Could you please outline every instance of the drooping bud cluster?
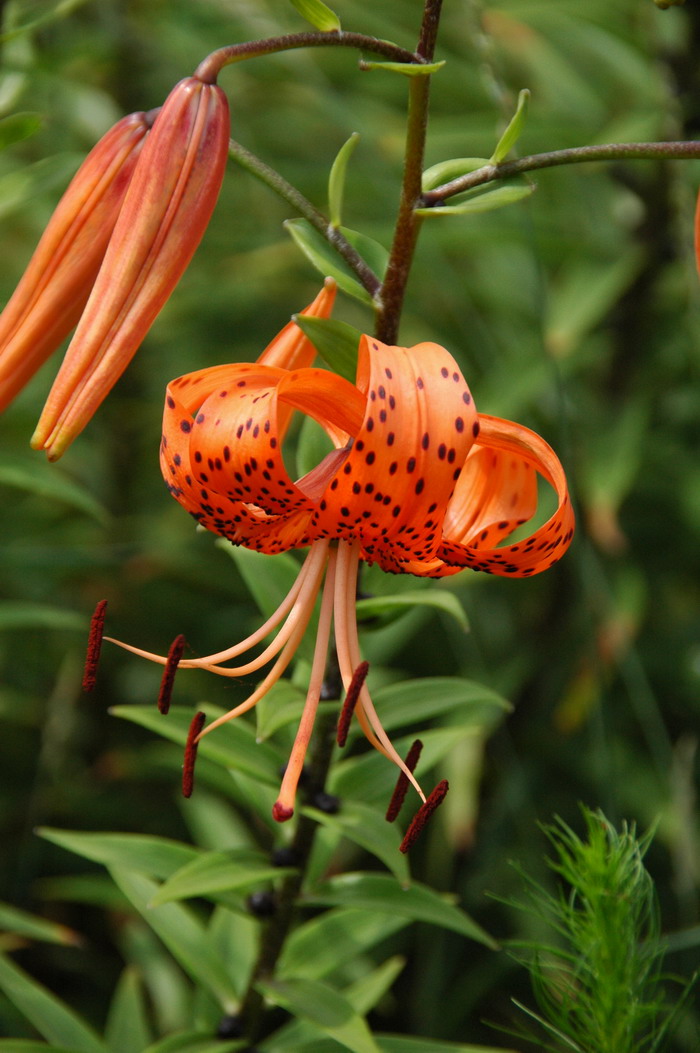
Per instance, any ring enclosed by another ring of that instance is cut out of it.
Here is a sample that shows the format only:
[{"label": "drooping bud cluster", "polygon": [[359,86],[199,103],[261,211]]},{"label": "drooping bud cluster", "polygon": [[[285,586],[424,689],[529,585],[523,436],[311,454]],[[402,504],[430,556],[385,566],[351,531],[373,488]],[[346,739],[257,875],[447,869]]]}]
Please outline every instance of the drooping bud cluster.
[{"label": "drooping bud cluster", "polygon": [[229,119],[227,98],[218,86],[189,76],[177,84],[160,110],[150,114],[135,114],[120,121],[91,152],[64,195],[17,290],[0,318],[0,411],[4,408],[77,323],[77,327],[31,443],[55,460],[79,434],[130,361],[185,270],[204,233],[219,195],[228,151]]}]

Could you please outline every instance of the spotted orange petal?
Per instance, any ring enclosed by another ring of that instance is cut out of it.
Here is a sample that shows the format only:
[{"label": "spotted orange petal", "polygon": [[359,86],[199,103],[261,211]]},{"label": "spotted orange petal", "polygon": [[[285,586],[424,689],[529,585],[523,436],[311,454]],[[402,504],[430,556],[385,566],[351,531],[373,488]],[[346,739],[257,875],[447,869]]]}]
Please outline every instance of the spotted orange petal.
[{"label": "spotted orange petal", "polygon": [[[574,529],[574,518],[563,469],[554,451],[541,437],[523,426],[498,418],[480,415],[481,431],[472,456],[467,461],[445,519],[445,535],[437,553],[446,566],[429,571],[434,576],[453,573],[465,567],[505,576],[529,576],[549,568],[561,558],[571,542]],[[558,499],[557,511],[529,537],[510,545],[497,547],[498,543],[531,517],[536,509],[535,471],[553,487]]]},{"label": "spotted orange petal", "polygon": [[387,346],[365,335],[360,342],[356,388],[366,396],[364,416],[346,460],[329,483],[310,526],[314,535],[361,540],[363,558],[379,563],[386,570],[404,571],[408,561],[430,560],[436,555],[442,532],[442,522],[461,467],[478,431],[477,414],[467,385],[452,356],[440,346],[428,342],[409,349]]}]

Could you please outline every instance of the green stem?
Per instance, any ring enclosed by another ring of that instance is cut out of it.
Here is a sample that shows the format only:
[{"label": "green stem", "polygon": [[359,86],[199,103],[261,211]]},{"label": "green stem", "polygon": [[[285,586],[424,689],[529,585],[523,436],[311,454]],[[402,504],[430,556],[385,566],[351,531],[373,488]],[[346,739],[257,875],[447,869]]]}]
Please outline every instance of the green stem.
[{"label": "green stem", "polygon": [[378,296],[381,285],[380,281],[362,257],[337,228],[298,190],[267,164],[236,141],[229,140],[229,156],[271,189],[289,204],[319,232],[347,263],[369,294],[374,298]]},{"label": "green stem", "polygon": [[[421,222],[414,210],[420,201],[428,116],[430,76],[410,78],[408,115],[403,177],[395,232],[381,295],[381,303],[376,322],[376,336],[384,342],[391,344],[396,343],[405,293]],[[417,53],[427,64],[433,60],[442,4],[442,0],[426,0]]]},{"label": "green stem", "polygon": [[[239,1014],[247,1040],[253,1044],[261,1039],[265,1030],[265,1009],[264,998],[257,986],[260,981],[273,976],[296,915],[298,899],[302,890],[319,823],[302,814],[299,819],[290,847],[296,869],[283,880],[276,897],[276,910],[263,931],[258,957],[251,975],[248,988],[241,1005]],[[330,766],[335,738],[336,714],[328,714],[318,719],[313,749],[308,762],[307,780],[312,794],[323,791]],[[330,661],[326,680],[334,679]]]},{"label": "green stem", "polygon": [[409,52],[387,41],[358,33],[335,31],[331,32],[305,32],[274,37],[227,46],[216,50],[203,60],[194,72],[195,77],[207,83],[215,83],[219,72],[227,65],[248,59],[299,48],[333,46],[357,49],[379,55],[393,62],[414,64],[426,61],[423,56]]},{"label": "green stem", "polygon": [[651,160],[679,160],[700,158],[700,141],[682,142],[645,142],[583,146],[533,155],[497,164],[487,164],[480,168],[422,194],[420,207],[428,207],[440,204],[451,197],[491,182],[509,178],[535,170],[585,162],[644,159]]}]

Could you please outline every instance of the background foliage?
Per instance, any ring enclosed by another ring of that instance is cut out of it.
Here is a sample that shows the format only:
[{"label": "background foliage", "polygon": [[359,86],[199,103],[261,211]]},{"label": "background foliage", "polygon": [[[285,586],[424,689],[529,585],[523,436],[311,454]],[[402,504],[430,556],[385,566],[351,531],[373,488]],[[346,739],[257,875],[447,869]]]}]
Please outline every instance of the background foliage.
[{"label": "background foliage", "polygon": [[[524,203],[475,217],[426,220],[409,291],[401,342],[435,339],[458,357],[481,411],[516,419],[542,433],[562,455],[579,508],[579,533],[566,559],[552,572],[532,580],[503,581],[465,573],[443,586],[458,597],[470,618],[468,634],[448,615],[417,609],[366,641],[367,656],[399,678],[461,675],[507,697],[514,711],[495,728],[463,735],[440,766],[453,788],[440,817],[414,852],[411,869],[422,882],[450,893],[496,938],[531,937],[538,922],[504,904],[523,884],[510,859],[548,884],[538,823],[556,814],[580,827],[579,802],[658,831],[647,860],[660,896],[662,930],[671,934],[670,970],[688,976],[697,959],[700,862],[695,792],[700,676],[699,300],[692,248],[692,219],[700,162],[634,162],[558,168],[537,174],[537,191]],[[108,596],[113,635],[162,650],[181,631],[196,649],[216,650],[254,626],[257,615],[241,571],[210,537],[198,535],[163,488],[157,458],[162,392],[171,377],[215,362],[250,359],[316,293],[318,279],[282,228],[289,207],[232,164],[212,224],[187,274],[112,397],[58,467],[44,463],[27,445],[56,364],[44,369],[1,420],[0,711],[2,730],[0,898],[71,927],[81,941],[40,942],[24,939],[16,960],[99,1027],[124,961],[151,966],[151,996],[168,1016],[155,988],[178,990],[175,970],[102,872],[34,833],[36,826],[158,834],[221,850],[239,844],[242,818],[215,789],[224,777],[206,769],[196,797],[184,807],[178,797],[179,749],[108,713],[110,706],[150,701],[159,673],[114,651],[105,655],[98,696],[83,698],[79,685],[87,616],[97,600]],[[696,4],[664,12],[641,0],[446,0],[437,57],[448,63],[434,79],[427,161],[490,155],[523,86],[533,93],[521,153],[610,141],[693,138],[698,134],[700,22]],[[210,51],[221,44],[306,28],[288,0],[106,0],[59,4],[48,0],[13,0],[5,6],[0,83],[0,300],[8,298],[66,181],[93,142],[124,112],[153,107]],[[230,68],[220,78],[231,99],[233,135],[325,208],[327,172],[340,145],[356,130],[361,137],[349,170],[344,222],[387,243],[394,220],[402,154],[406,87],[402,77],[358,71],[354,52],[295,51]],[[507,956],[420,922],[384,939],[377,962],[399,952],[410,961],[372,1018],[382,1030],[494,1045],[499,1038],[483,1019],[509,1025],[512,996],[531,1001],[526,973]],[[409,0],[373,5],[337,0],[343,25],[414,48],[419,5]],[[202,698],[228,707],[239,691],[195,674],[178,678],[176,701],[187,715]],[[0,1002],[0,1035],[35,1034],[8,1002]],[[370,328],[370,312],[343,298],[337,317]],[[678,1052],[697,1048],[692,1018],[675,1040]],[[357,870],[368,859],[346,845],[343,864]],[[368,588],[387,591],[380,575],[369,576]]]}]

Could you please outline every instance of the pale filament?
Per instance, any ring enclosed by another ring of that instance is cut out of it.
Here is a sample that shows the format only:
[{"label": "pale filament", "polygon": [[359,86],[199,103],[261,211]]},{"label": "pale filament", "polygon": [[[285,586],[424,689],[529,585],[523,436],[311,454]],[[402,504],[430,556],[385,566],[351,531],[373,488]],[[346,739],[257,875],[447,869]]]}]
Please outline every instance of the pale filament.
[{"label": "pale filament", "polygon": [[320,610],[318,628],[308,690],[302,715],[276,803],[282,811],[281,817],[291,817],[298,783],[313,729],[324,680],[333,614],[333,610],[337,555],[335,550],[330,551]]},{"label": "pale filament", "polygon": [[[275,612],[250,636],[224,651],[194,659],[183,659],[178,664],[178,669],[201,668],[223,676],[238,676],[257,670],[282,649],[294,630],[299,617],[303,616],[311,595],[315,599],[323,572],[329,541],[322,541],[312,547],[290,591]],[[246,665],[234,668],[219,668],[218,663],[228,660],[248,650],[259,642],[288,615],[287,621],[276,637],[259,657]],[[110,637],[104,637],[105,641],[113,643],[125,650],[160,665],[167,665],[167,657],[150,652]]]},{"label": "pale filament", "polygon": [[[280,678],[294,656],[302,640],[313,611],[318,590],[318,585],[316,591],[311,595],[303,612],[279,657],[262,682],[248,698],[228,712],[217,718],[200,733],[196,740],[198,742],[207,734],[221,725],[252,709]],[[228,671],[222,670],[212,670],[224,673]],[[322,542],[327,547],[328,543]]]},{"label": "pale filament", "polygon": [[[360,543],[356,541],[351,544],[340,540],[338,547],[338,570],[335,593],[335,636],[338,659],[344,687],[348,689],[355,670],[362,661],[355,615],[356,587],[360,548]],[[356,712],[363,731],[373,746],[395,763],[410,781],[424,803],[426,797],[417,781],[393,745],[382,725],[365,684],[360,693]]]}]

